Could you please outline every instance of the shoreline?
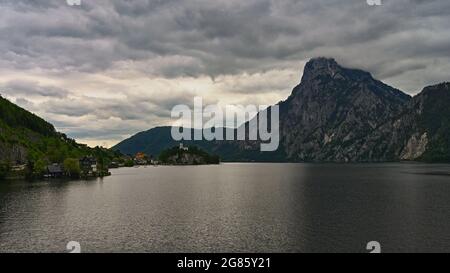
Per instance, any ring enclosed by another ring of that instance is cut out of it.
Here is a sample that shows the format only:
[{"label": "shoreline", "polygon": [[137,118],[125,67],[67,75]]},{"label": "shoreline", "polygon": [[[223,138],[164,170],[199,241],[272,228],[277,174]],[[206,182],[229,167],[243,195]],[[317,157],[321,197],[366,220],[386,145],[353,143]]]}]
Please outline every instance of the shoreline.
[{"label": "shoreline", "polygon": [[[318,166],[323,165],[333,166],[334,165],[338,166],[365,165],[395,165],[393,164],[402,165],[421,165],[430,166],[434,165],[436,166],[441,165],[446,166],[450,166],[450,162],[431,162],[409,161],[368,162],[260,162],[238,161],[224,161],[217,164],[176,164],[138,165],[130,167],[125,167],[111,168],[105,175],[95,175],[75,177],[73,178],[68,176],[56,177],[40,177],[29,179],[23,175],[10,175],[0,180],[0,182],[5,181],[21,181],[26,180],[31,182],[36,181],[49,180],[47,181],[68,180],[77,180],[84,181],[92,179],[102,178],[115,175],[110,170],[121,169],[138,169],[142,167],[146,168],[151,167],[184,167],[207,166],[216,166],[232,164],[253,164],[257,165],[261,164],[292,165],[314,165]],[[444,172],[440,172],[438,173],[412,173],[415,174],[445,176],[450,176],[450,173]]]}]

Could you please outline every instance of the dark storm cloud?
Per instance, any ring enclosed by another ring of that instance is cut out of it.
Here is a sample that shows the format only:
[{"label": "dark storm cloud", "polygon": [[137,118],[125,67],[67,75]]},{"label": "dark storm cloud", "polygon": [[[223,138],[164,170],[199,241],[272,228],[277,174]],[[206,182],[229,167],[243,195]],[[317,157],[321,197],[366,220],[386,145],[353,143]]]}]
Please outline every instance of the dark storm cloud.
[{"label": "dark storm cloud", "polygon": [[151,61],[159,58],[179,56],[182,61],[179,67],[176,62],[159,62],[147,72],[167,77],[207,75],[214,77],[225,74],[238,74],[244,71],[255,72],[276,67],[286,67],[294,62],[319,55],[331,55],[347,63],[357,65],[364,63],[365,68],[377,71],[389,63],[404,59],[420,59],[424,66],[432,58],[449,57],[449,22],[450,2],[445,0],[425,1],[400,0],[392,1],[384,0],[382,7],[369,7],[364,0],[339,1],[333,0],[303,1],[288,0],[210,1],[175,1],[117,0],[83,1],[82,7],[69,7],[62,1],[6,1],[0,12],[3,18],[0,33],[3,65],[8,64],[23,68],[36,66],[48,69],[67,70],[77,70],[95,72],[113,67],[115,62],[120,60]]}]

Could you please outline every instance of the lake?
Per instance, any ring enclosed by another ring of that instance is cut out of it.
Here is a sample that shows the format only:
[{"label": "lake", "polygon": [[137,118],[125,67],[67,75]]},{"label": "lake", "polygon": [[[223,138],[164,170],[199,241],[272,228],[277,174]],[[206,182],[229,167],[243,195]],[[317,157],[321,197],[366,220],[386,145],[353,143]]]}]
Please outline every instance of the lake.
[{"label": "lake", "polygon": [[36,182],[14,181],[0,182],[0,252],[65,252],[68,241],[79,241],[83,252],[329,252],[367,252],[366,245],[369,241],[379,241],[383,252],[450,252],[450,165],[433,165],[408,163],[372,164],[233,164],[211,166],[168,166],[114,169],[110,177],[87,181],[44,181]]}]

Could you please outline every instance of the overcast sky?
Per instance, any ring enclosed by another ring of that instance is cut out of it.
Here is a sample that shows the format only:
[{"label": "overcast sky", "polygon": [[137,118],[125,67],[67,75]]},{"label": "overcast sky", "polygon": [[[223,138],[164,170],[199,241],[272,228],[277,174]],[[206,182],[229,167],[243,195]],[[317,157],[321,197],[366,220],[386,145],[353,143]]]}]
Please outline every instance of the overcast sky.
[{"label": "overcast sky", "polygon": [[171,125],[170,112],[175,104],[192,104],[194,95],[201,95],[207,103],[234,104],[272,104],[287,98],[294,86],[299,83],[304,65],[308,59],[319,56],[333,57],[342,65],[367,70],[379,79],[410,94],[417,94],[424,86],[450,80],[450,0],[383,0],[383,6],[369,6],[365,0],[183,0],[82,0],[82,6],[68,6],[65,0],[0,0],[0,93],[5,97],[51,122],[61,131],[83,143],[110,146],[137,132],[161,125]]}]

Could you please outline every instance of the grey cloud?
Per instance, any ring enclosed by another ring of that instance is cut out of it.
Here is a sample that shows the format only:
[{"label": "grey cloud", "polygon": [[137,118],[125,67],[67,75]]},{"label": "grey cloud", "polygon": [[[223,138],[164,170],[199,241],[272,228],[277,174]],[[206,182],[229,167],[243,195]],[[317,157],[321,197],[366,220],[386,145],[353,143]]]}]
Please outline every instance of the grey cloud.
[{"label": "grey cloud", "polygon": [[48,113],[78,118],[87,116],[91,116],[98,120],[107,120],[111,118],[116,118],[124,121],[145,120],[149,120],[159,118],[170,118],[171,108],[178,104],[184,104],[192,107],[193,99],[193,94],[186,93],[182,95],[171,97],[151,97],[143,95],[128,95],[126,99],[113,98],[109,99],[83,96],[77,98],[61,99],[56,99],[48,100],[40,104],[39,107]]},{"label": "grey cloud", "polygon": [[26,96],[31,97],[35,96],[50,97],[59,98],[63,98],[67,97],[69,93],[67,90],[54,86],[41,85],[37,82],[31,81],[25,81],[13,80],[15,81],[10,81],[2,85],[0,83],[0,93],[17,96]]},{"label": "grey cloud", "polygon": [[35,104],[31,101],[28,100],[24,98],[16,98],[15,101],[15,103],[21,107],[25,108],[31,111],[35,111],[36,109]]},{"label": "grey cloud", "polygon": [[[287,0],[211,1],[201,0],[179,1],[143,0],[85,1],[81,8],[68,7],[63,1],[50,1],[46,4],[37,4],[32,1],[7,1],[0,13],[4,19],[0,33],[3,65],[14,65],[21,68],[40,67],[46,69],[91,72],[114,68],[115,62],[125,60],[148,60],[151,66],[142,68],[144,73],[167,77],[208,75],[212,76],[259,72],[263,69],[285,68],[292,63],[320,55],[333,56],[355,66],[363,59],[368,70],[377,71],[381,62],[386,66],[402,59],[426,63],[423,57],[431,59],[449,55],[448,15],[450,11],[450,3],[444,0],[424,1],[402,0],[394,1],[385,0],[382,7],[369,7],[364,0],[354,0],[345,2],[334,0],[303,1]],[[179,56],[179,62],[157,62],[161,58]]]},{"label": "grey cloud", "polygon": [[80,126],[80,122],[75,120],[62,118],[60,115],[56,117],[51,117],[47,120],[58,128],[63,130],[69,137],[77,139],[82,139],[115,140],[122,139],[130,135],[130,132],[138,132],[142,130],[142,127],[149,128],[158,124],[156,124],[149,122],[140,122],[136,121],[132,122],[128,121],[113,121],[110,119],[106,119],[102,120],[96,119],[94,124],[93,120],[84,120],[84,126]]}]

